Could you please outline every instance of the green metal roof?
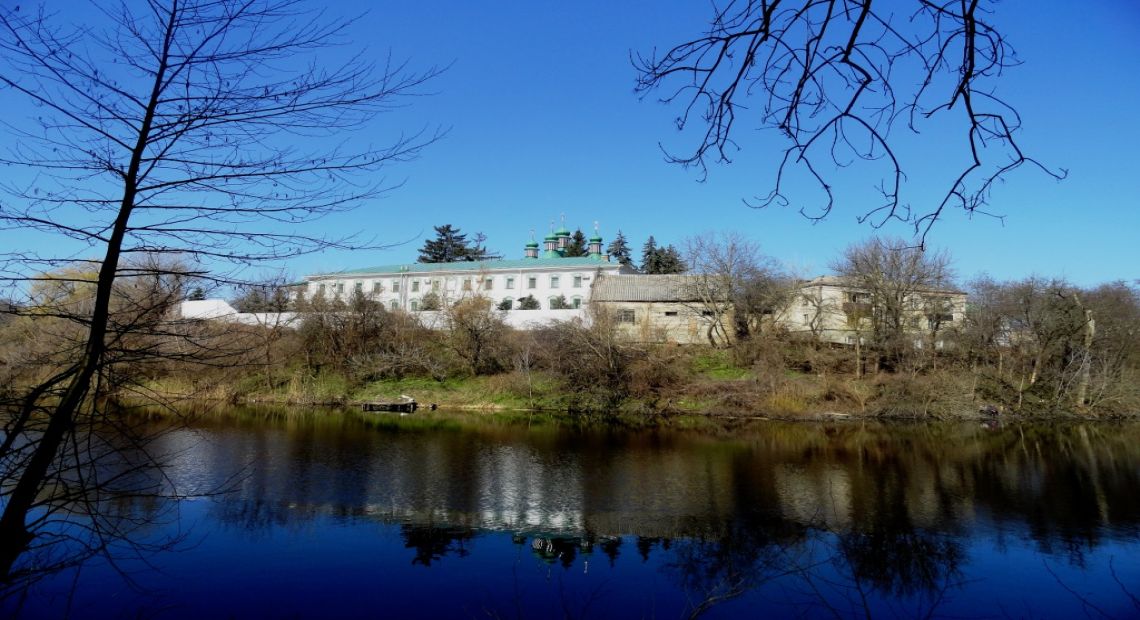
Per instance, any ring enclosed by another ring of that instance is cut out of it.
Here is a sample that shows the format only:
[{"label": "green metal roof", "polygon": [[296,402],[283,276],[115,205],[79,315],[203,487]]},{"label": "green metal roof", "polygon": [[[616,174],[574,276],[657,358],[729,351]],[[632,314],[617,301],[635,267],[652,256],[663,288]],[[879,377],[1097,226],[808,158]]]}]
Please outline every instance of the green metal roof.
[{"label": "green metal roof", "polygon": [[572,267],[598,267],[603,266],[620,267],[620,263],[609,263],[596,256],[592,257],[579,257],[530,258],[476,262],[426,263],[411,263],[403,265],[386,265],[312,275],[308,279],[337,276],[375,274],[391,275],[405,273],[414,273],[423,274],[452,271],[471,272],[533,268]]}]

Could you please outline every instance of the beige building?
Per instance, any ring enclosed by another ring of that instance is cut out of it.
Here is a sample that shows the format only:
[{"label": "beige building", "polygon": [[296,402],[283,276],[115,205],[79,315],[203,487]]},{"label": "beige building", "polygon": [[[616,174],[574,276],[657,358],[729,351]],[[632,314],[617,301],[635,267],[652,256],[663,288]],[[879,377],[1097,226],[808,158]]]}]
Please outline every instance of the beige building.
[{"label": "beige building", "polygon": [[629,339],[640,342],[692,344],[709,343],[710,330],[722,330],[724,325],[731,326],[731,310],[727,303],[710,303],[702,299],[699,276],[683,275],[614,275],[606,274],[595,281],[592,297],[593,301],[610,314],[620,331]]},{"label": "beige building", "polygon": [[[644,342],[692,344],[731,341],[733,321],[731,305],[726,297],[710,290],[709,279],[691,275],[605,275],[595,281],[592,299],[613,316],[620,330],[633,341]],[[881,310],[872,293],[839,276],[823,276],[801,282],[784,306],[773,310],[765,319],[789,332],[814,337],[823,342],[853,346],[858,338],[868,342],[873,332],[874,322]],[[941,335],[948,329],[961,323],[965,312],[966,293],[949,289],[918,288],[908,293],[902,301],[906,328],[913,334],[915,347],[932,345],[938,348],[943,345]]]},{"label": "beige building", "polygon": [[[881,316],[882,306],[875,298],[874,293],[841,276],[822,276],[801,283],[797,295],[793,296],[787,308],[779,316],[778,323],[790,332],[814,336],[824,342],[853,345],[858,337],[867,342],[873,332],[876,317]],[[914,336],[914,345],[921,348],[932,342],[936,348],[941,348],[942,342],[940,335],[963,320],[966,307],[966,294],[958,290],[917,287],[900,295],[905,328]]]}]

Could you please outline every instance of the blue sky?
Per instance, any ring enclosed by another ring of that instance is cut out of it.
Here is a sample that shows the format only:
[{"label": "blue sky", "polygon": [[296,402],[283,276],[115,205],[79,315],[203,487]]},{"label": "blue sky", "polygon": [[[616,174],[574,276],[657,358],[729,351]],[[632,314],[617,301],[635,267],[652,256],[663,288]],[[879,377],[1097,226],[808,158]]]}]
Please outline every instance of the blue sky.
[{"label": "blue sky", "polygon": [[[499,3],[420,2],[374,10],[364,18],[374,48],[383,44],[421,64],[455,64],[435,85],[438,95],[421,101],[403,118],[449,125],[451,134],[416,161],[392,172],[408,183],[386,199],[330,226],[368,221],[383,237],[399,240],[430,234],[432,225],[446,223],[487,234],[490,246],[510,257],[518,255],[532,227],[540,234],[564,212],[569,226],[588,229],[596,219],[607,242],[619,228],[638,246],[651,234],[661,241],[674,243],[701,231],[737,230],[751,236],[768,253],[809,274],[822,272],[843,247],[877,232],[854,219],[869,206],[864,195],[842,201],[825,223],[813,224],[790,208],[750,209],[741,200],[765,192],[781,144],[770,137],[743,132],[741,153],[732,165],[714,166],[703,184],[694,172],[664,162],[658,143],[679,147],[688,144],[672,127],[677,110],[633,94],[635,72],[629,61],[630,50],[647,52],[699,33],[708,8],[704,3],[588,2],[570,3],[531,2]],[[993,209],[1006,214],[1004,221],[955,213],[935,227],[929,242],[950,250],[962,278],[984,271],[1003,279],[1035,274],[1064,276],[1080,284],[1140,277],[1140,159],[1134,150],[1140,134],[1140,80],[1135,79],[1134,62],[1140,55],[1140,6],[1122,0],[1085,3],[1077,11],[1067,2],[1004,2],[991,20],[1005,30],[1024,64],[1007,73],[999,91],[1023,114],[1022,145],[1049,166],[1070,171],[1062,183],[1028,168],[1016,173],[992,194]],[[383,252],[333,253],[297,260],[291,267],[295,274],[414,260],[420,240]],[[907,236],[912,229],[902,223],[885,228],[887,234]],[[933,192],[942,186],[919,187],[912,190]]]},{"label": "blue sky", "polygon": [[[540,238],[564,212],[568,227],[589,230],[597,219],[607,243],[620,228],[637,249],[651,233],[663,243],[680,243],[686,236],[706,231],[739,231],[803,275],[821,274],[844,247],[878,232],[854,220],[871,206],[864,194],[839,195],[839,205],[825,222],[814,224],[791,208],[754,210],[742,200],[766,192],[783,143],[740,122],[741,151],[733,164],[712,167],[705,183],[692,171],[664,162],[658,143],[681,149],[690,143],[672,127],[678,109],[635,96],[630,51],[648,52],[699,34],[709,9],[700,2],[464,2],[426,0],[385,4],[360,3],[368,12],[352,31],[371,52],[409,58],[413,66],[452,65],[431,87],[435,94],[388,115],[360,140],[382,142],[397,130],[439,125],[450,133],[416,160],[390,169],[388,178],[405,184],[385,198],[317,225],[331,234],[361,231],[384,242],[407,242],[382,251],[332,252],[298,258],[283,266],[292,275],[412,261],[433,225],[449,223],[469,233],[485,232],[490,247],[510,258],[519,257],[532,228]],[[1126,0],[1080,3],[1020,0],[1000,3],[991,21],[1004,30],[1024,64],[1007,73],[998,89],[1023,115],[1021,142],[1026,151],[1051,167],[1069,169],[1063,182],[1025,168],[995,190],[991,201],[1005,221],[954,213],[936,226],[927,242],[950,251],[963,280],[983,271],[1003,280],[1032,274],[1064,276],[1079,284],[1140,279],[1140,160],[1134,149],[1140,134],[1140,83],[1135,77],[1135,59],[1140,57],[1140,5]],[[908,164],[917,197],[945,189],[928,181],[943,165],[942,133],[938,129],[914,141],[921,160]],[[906,237],[913,229],[898,223],[880,232]]]}]

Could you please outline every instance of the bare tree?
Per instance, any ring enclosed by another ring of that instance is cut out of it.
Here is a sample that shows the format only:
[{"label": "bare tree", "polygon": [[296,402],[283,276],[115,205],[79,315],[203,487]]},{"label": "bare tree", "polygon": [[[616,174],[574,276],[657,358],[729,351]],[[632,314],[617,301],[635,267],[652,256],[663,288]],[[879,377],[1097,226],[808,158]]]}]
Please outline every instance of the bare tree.
[{"label": "bare tree", "polygon": [[[675,124],[682,131],[695,119],[702,127],[695,149],[679,154],[667,153],[669,161],[699,168],[704,178],[709,162],[729,162],[738,148],[739,120],[752,127],[776,130],[787,142],[770,192],[749,202],[751,206],[785,205],[792,201],[784,193],[793,170],[814,181],[825,197],[820,204],[801,207],[799,212],[812,219],[826,218],[835,204],[835,175],[828,168],[844,168],[855,161],[882,162],[875,185],[883,201],[858,218],[878,226],[893,218],[911,222],[923,238],[948,207],[984,213],[991,186],[1026,164],[1059,179],[1067,172],[1049,170],[1022,151],[1017,136],[1022,121],[1014,108],[994,91],[998,76],[1017,62],[1007,38],[990,21],[993,3],[982,0],[911,0],[908,13],[893,13],[900,4],[869,0],[726,0],[715,3],[709,26],[702,36],[677,44],[663,53],[634,56],[640,94],[664,89],[663,101],[681,108]],[[943,194],[927,210],[913,211],[903,193],[907,170],[895,127],[902,123],[916,134],[928,122],[945,124],[954,112],[960,115],[964,161],[951,174]]]},{"label": "bare tree", "polygon": [[831,268],[851,286],[850,299],[845,300],[844,310],[853,321],[854,327],[858,328],[865,318],[870,320],[875,347],[897,362],[906,348],[908,331],[920,331],[922,326],[913,324],[928,316],[930,311],[944,312],[943,305],[954,276],[948,253],[929,251],[914,247],[900,239],[873,238],[865,242],[849,246]]},{"label": "bare tree", "polygon": [[444,311],[445,323],[449,331],[448,340],[455,353],[465,361],[471,373],[476,375],[495,373],[506,367],[510,354],[507,350],[507,340],[510,330],[504,321],[502,313],[495,308],[491,299],[480,296],[472,296],[449,306]]},{"label": "bare tree", "polygon": [[[341,40],[352,20],[329,20],[295,0],[158,0],[99,7],[101,24],[58,26],[59,17],[13,7],[0,10],[0,81],[9,97],[21,97],[36,108],[33,122],[6,124],[11,146],[0,161],[34,175],[30,181],[10,180],[3,187],[9,197],[0,208],[0,227],[45,233],[58,239],[58,255],[16,247],[0,252],[0,277],[16,292],[45,279],[39,274],[66,268],[95,272],[88,306],[65,317],[79,326],[80,339],[56,374],[30,385],[17,407],[8,437],[19,436],[0,455],[5,467],[0,535],[0,576],[11,576],[16,561],[36,537],[32,511],[61,505],[49,482],[66,462],[84,459],[74,438],[79,425],[109,417],[100,397],[107,395],[110,352],[139,329],[138,322],[116,320],[115,290],[124,277],[165,277],[163,268],[139,268],[138,256],[179,256],[184,267],[177,275],[233,280],[241,266],[355,242],[308,234],[302,224],[326,214],[352,208],[392,187],[371,175],[389,164],[414,157],[437,136],[430,131],[398,136],[385,146],[355,148],[339,141],[344,132],[363,130],[379,114],[416,92],[437,70],[415,73],[389,58],[377,67],[360,54],[339,65],[328,65],[317,57]],[[132,353],[139,364],[164,353],[159,347],[143,347]]]},{"label": "bare tree", "polygon": [[712,346],[727,346],[739,338],[746,338],[762,329],[763,318],[784,307],[790,298],[790,279],[784,276],[778,262],[762,254],[758,244],[735,232],[716,234],[708,233],[688,238],[683,244],[689,275],[682,278],[684,297],[694,300],[694,311],[708,321],[707,336]]}]

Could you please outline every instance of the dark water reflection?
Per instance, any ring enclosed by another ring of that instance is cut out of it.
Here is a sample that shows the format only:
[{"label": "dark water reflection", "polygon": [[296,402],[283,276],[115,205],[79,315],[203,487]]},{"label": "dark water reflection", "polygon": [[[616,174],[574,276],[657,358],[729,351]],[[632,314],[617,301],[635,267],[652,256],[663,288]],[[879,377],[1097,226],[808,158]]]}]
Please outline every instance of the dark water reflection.
[{"label": "dark water reflection", "polygon": [[125,565],[137,587],[129,587],[105,565],[84,568],[75,597],[65,598],[74,574],[46,583],[23,607],[25,617],[120,617],[753,617],[1140,617],[1140,425],[1014,426],[989,430],[974,424],[896,426],[769,423],[714,433],[537,427],[500,424],[400,423],[351,413],[322,416],[220,419],[166,435],[163,448],[176,456],[168,474],[177,489],[210,488],[237,470],[246,472],[225,496],[181,502],[182,526],[191,526],[191,546],[149,559],[153,567]]}]

